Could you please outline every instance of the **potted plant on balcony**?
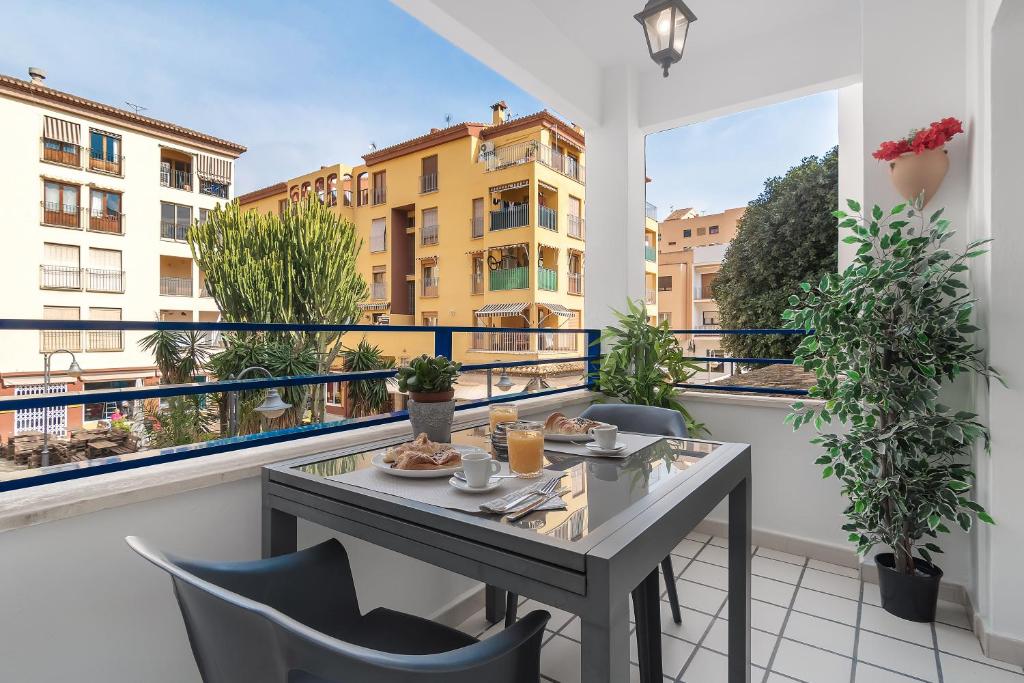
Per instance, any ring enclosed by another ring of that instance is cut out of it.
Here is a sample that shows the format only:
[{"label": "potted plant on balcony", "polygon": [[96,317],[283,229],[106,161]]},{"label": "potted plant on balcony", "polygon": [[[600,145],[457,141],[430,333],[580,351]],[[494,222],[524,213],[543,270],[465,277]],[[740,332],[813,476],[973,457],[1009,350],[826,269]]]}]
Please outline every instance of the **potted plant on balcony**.
[{"label": "potted plant on balcony", "polygon": [[411,360],[409,364],[398,369],[397,376],[399,391],[409,393],[408,412],[414,436],[424,432],[432,442],[450,443],[451,429],[455,405],[453,385],[457,382],[461,364],[442,356],[432,357],[425,354]]},{"label": "potted plant on balcony", "polygon": [[[825,450],[815,463],[823,466],[823,478],[838,478],[849,501],[844,528],[862,556],[878,543],[892,550],[876,556],[883,609],[913,621],[933,621],[942,570],[933,563],[933,554],[942,552],[935,540],[953,524],[969,532],[974,519],[994,523],[983,507],[969,497],[975,476],[969,463],[976,442],[988,446],[988,432],[973,413],[953,410],[938,402],[942,383],[966,373],[998,377],[968,335],[979,330],[971,322],[974,304],[965,281],[969,261],[985,252],[985,240],[973,241],[956,253],[943,246],[955,234],[939,209],[926,220],[921,213],[923,194],[910,205],[900,204],[886,214],[876,205],[865,218],[857,201],[847,200],[853,216],[838,210],[839,226],[853,232],[843,241],[857,246],[857,257],[841,274],[827,274],[818,284],[802,283],[800,294],[789,297],[790,309],[783,314],[787,327],[811,330],[796,350],[794,363],[816,374],[816,383],[808,395],[823,402],[797,402],[787,419],[795,429],[812,421],[819,434],[813,441]],[[847,427],[839,433],[819,433],[835,418]]]},{"label": "potted plant on balcony", "polygon": [[902,197],[912,202],[923,194],[923,206],[929,202],[941,184],[948,170],[949,165],[948,152],[943,146],[957,134],[963,131],[961,122],[952,116],[930,124],[927,128],[912,130],[904,139],[883,142],[873,155],[876,159],[889,162],[892,183]]}]

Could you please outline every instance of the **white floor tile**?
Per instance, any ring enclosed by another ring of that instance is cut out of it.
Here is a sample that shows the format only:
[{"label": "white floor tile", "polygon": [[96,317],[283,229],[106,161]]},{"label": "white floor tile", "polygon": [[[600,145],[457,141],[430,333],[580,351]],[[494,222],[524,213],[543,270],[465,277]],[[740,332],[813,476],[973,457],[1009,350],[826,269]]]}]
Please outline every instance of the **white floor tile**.
[{"label": "white floor tile", "polygon": [[680,605],[711,614],[715,614],[724,603],[727,596],[726,591],[701,585],[683,580],[677,580],[677,591]]},{"label": "white floor tile", "polygon": [[796,584],[799,580],[802,568],[796,565],[765,557],[755,556],[752,559],[752,574],[789,583]]},{"label": "white floor tile", "polygon": [[849,683],[852,660],[847,658],[792,641],[784,639],[780,642],[771,670],[782,674],[789,675],[801,680],[816,683]]},{"label": "white floor tile", "polygon": [[858,662],[855,677],[855,683],[914,683],[915,679],[874,666],[865,662]]},{"label": "white floor tile", "polygon": [[697,532],[692,532],[686,535],[686,539],[694,541],[702,544],[709,540],[711,537],[710,535]]},{"label": "white floor tile", "polygon": [[698,560],[724,567],[728,567],[728,549],[723,547],[708,544],[697,557]]},{"label": "white floor tile", "polygon": [[681,578],[698,583],[724,590],[728,588],[728,570],[723,567],[695,560],[687,567],[681,575]]},{"label": "white floor tile", "polygon": [[560,609],[545,605],[534,600],[530,599],[520,605],[518,608],[517,616],[521,617],[535,610],[543,610],[548,611],[551,615],[547,628],[551,630],[556,631],[566,624],[574,616],[570,613]]},{"label": "white floor tile", "polygon": [[1008,663],[988,658],[983,653],[979,642],[974,632],[944,624],[936,623],[934,626],[939,650],[948,653],[991,665],[996,667],[1020,672],[1021,668]]},{"label": "white floor tile", "polygon": [[541,670],[544,675],[563,683],[579,683],[581,679],[580,668],[580,645],[568,639],[556,635],[543,646],[541,653]]},{"label": "white floor tile", "polygon": [[877,584],[867,582],[863,582],[863,601],[868,604],[871,604],[876,606],[880,606],[881,602],[879,588]]},{"label": "white floor tile", "polygon": [[570,638],[577,641],[581,641],[581,622],[579,618],[575,617],[565,626],[559,631],[559,635]]},{"label": "white floor tile", "polygon": [[[779,634],[787,611],[785,608],[758,600],[751,599],[751,624],[752,628],[774,634]],[[728,602],[720,613],[720,618],[728,620]]]},{"label": "white floor tile", "polygon": [[945,682],[989,683],[1022,683],[1024,677],[1020,674],[944,653],[939,654]]},{"label": "white floor tile", "polygon": [[821,561],[820,560],[810,559],[807,566],[811,568],[845,576],[859,580],[860,576],[860,572],[857,568],[849,567]]},{"label": "white floor tile", "polygon": [[910,621],[894,616],[880,607],[864,604],[861,611],[861,628],[891,637],[910,641],[928,647],[933,647],[931,624]]},{"label": "white floor tile", "polygon": [[661,642],[662,646],[662,660],[663,674],[670,678],[674,679],[679,674],[696,647],[695,645],[670,637],[663,637]]},{"label": "white floor tile", "polygon": [[966,609],[963,605],[954,602],[939,600],[937,607],[937,614],[936,621],[950,625],[968,629],[971,628]]},{"label": "white floor tile", "polygon": [[854,579],[813,569],[806,569],[801,582],[801,586],[858,601],[860,593],[860,582]]},{"label": "white floor tile", "polygon": [[661,601],[661,614],[662,630],[665,634],[688,641],[695,644],[700,641],[711,622],[713,617],[707,614],[682,607],[681,610],[682,624],[678,625],[673,622],[669,603]]},{"label": "white floor tile", "polygon": [[729,543],[728,538],[715,536],[710,538],[710,545],[715,545],[724,548],[729,548]]},{"label": "white floor tile", "polygon": [[756,556],[761,556],[792,564],[802,565],[806,562],[806,558],[804,557],[788,553],[772,549],[761,546],[757,548]]},{"label": "white floor tile", "polygon": [[851,626],[792,611],[789,616],[785,631],[783,635],[787,638],[829,650],[849,657],[853,656],[855,629]]},{"label": "white floor tile", "polygon": [[685,539],[672,550],[672,554],[683,557],[690,558],[696,557],[700,550],[704,547],[704,543],[686,539]]},{"label": "white floor tile", "polygon": [[795,610],[855,626],[857,622],[858,602],[801,587],[798,591],[793,606]]},{"label": "white floor tile", "polygon": [[482,609],[457,627],[461,631],[472,636],[477,637],[492,625],[485,619],[485,613]]},{"label": "white floor tile", "polygon": [[[767,667],[776,642],[777,636],[751,629],[751,663],[763,667]],[[716,619],[704,641],[702,646],[716,651],[728,655],[728,622],[723,619]]]},{"label": "white floor tile", "polygon": [[938,681],[937,669],[934,650],[862,630],[859,635],[857,659],[929,681]]},{"label": "white floor tile", "polygon": [[726,656],[701,647],[696,653],[683,673],[680,680],[686,683],[709,683],[721,681],[727,681],[728,661]]},{"label": "white floor tile", "polygon": [[792,584],[781,582],[758,576],[753,576],[751,579],[751,597],[755,599],[788,608],[791,601],[795,588]]}]

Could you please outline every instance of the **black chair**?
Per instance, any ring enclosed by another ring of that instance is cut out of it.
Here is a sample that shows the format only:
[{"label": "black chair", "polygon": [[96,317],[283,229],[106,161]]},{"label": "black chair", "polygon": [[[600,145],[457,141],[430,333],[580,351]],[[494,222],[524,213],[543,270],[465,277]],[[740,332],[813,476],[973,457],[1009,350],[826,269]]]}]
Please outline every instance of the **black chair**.
[{"label": "black chair", "polygon": [[334,539],[292,554],[251,562],[227,563],[194,562],[168,556],[147,547],[143,541],[130,536],[125,541],[143,557],[170,574],[196,661],[204,683],[383,683],[511,683],[540,680],[540,648],[549,612],[533,611],[514,626],[484,641],[428,620],[379,607],[363,615],[359,609],[349,562],[343,546]]}]

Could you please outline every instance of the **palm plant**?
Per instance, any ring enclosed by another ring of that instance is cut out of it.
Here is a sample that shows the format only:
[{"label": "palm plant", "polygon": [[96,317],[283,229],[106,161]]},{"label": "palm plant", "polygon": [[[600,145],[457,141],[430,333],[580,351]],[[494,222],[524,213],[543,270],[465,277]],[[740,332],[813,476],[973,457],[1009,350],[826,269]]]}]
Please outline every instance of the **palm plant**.
[{"label": "palm plant", "polygon": [[[380,414],[387,409],[391,401],[388,389],[389,381],[385,379],[350,381],[347,387],[350,404],[350,417],[359,417]],[[353,348],[343,349],[339,355],[343,362],[346,371],[357,372],[390,369],[394,367],[394,360],[383,355],[379,346],[374,345],[363,339]]]},{"label": "palm plant", "polygon": [[152,353],[163,383],[175,384],[191,382],[194,376],[202,373],[213,349],[202,332],[197,330],[157,330],[139,340],[139,348]]},{"label": "palm plant", "polygon": [[602,330],[600,342],[609,349],[604,355],[598,372],[592,374],[601,392],[626,403],[667,408],[679,411],[686,421],[688,430],[694,436],[708,432],[704,424],[697,422],[676,397],[676,384],[685,382],[700,370],[699,366],[687,358],[666,320],[654,325],[649,323],[643,302],[628,300],[628,313],[614,312],[619,322]]}]

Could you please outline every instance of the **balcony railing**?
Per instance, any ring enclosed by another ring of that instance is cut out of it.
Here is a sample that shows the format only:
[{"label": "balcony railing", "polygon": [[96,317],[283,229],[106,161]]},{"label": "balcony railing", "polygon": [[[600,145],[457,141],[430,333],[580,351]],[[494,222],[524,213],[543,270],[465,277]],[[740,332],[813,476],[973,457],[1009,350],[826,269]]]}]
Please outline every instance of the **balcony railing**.
[{"label": "balcony railing", "polygon": [[695,284],[694,289],[694,300],[712,299],[713,297],[710,286],[708,288],[704,288],[701,284]]},{"label": "balcony railing", "polygon": [[66,350],[76,352],[82,351],[82,332],[78,330],[40,330],[40,353],[46,353],[61,350]]},{"label": "balcony railing", "polygon": [[496,147],[491,153],[481,155],[480,162],[484,164],[486,171],[494,171],[521,164],[537,161],[561,174],[583,183],[585,179],[584,168],[576,159],[562,153],[555,148],[543,145],[538,141],[533,140]]},{"label": "balcony railing", "polygon": [[386,300],[387,296],[387,292],[386,283],[382,282],[373,282],[370,286],[370,293],[371,299],[377,301]]},{"label": "balcony railing", "polygon": [[120,235],[124,233],[124,214],[112,214],[99,211],[92,211],[89,217],[89,231]]},{"label": "balcony railing", "polygon": [[46,138],[42,138],[42,160],[51,163],[81,168],[81,146]]},{"label": "balcony railing", "polygon": [[520,267],[504,269],[499,269],[490,271],[490,291],[500,291],[518,289],[525,289],[529,288],[529,267]]},{"label": "balcony railing", "polygon": [[118,330],[90,330],[87,334],[88,351],[95,352],[119,352],[124,350],[124,336],[122,331]]},{"label": "balcony railing", "polygon": [[426,277],[422,279],[421,295],[424,297],[437,297],[439,294],[439,277]]},{"label": "balcony railing", "polygon": [[201,298],[212,298],[212,294],[209,288],[208,283],[204,282],[200,284],[199,289],[198,296]]},{"label": "balcony railing", "polygon": [[649,305],[655,305],[657,302],[657,293],[655,289],[647,288],[645,291],[645,303]]},{"label": "balcony railing", "polygon": [[575,180],[581,183],[585,183],[585,177],[583,165],[578,162],[575,158],[562,153],[555,148],[541,145],[539,149],[539,160],[545,165],[559,173]]},{"label": "balcony railing", "polygon": [[63,204],[56,202],[45,202],[41,202],[42,212],[42,224],[47,225],[68,228],[80,229],[81,225],[81,208],[77,205]]},{"label": "balcony railing", "polygon": [[471,349],[479,351],[512,352],[528,352],[532,350],[532,334],[521,332],[505,332],[473,332],[471,342]]},{"label": "balcony railing", "polygon": [[167,296],[173,296],[192,297],[192,278],[168,276],[160,276],[160,295]]},{"label": "balcony railing", "polygon": [[557,211],[548,207],[542,206],[538,206],[538,222],[540,227],[548,229],[556,232],[558,228],[557,221]]},{"label": "balcony railing", "polygon": [[432,174],[427,174],[420,176],[420,193],[422,194],[434,192],[438,190],[438,176],[437,172]]},{"label": "balcony railing", "polygon": [[107,174],[119,176],[123,175],[123,156],[110,154],[106,153],[101,150],[94,150],[90,148],[89,153],[89,170]]},{"label": "balcony railing", "polygon": [[167,169],[160,169],[160,186],[187,191],[191,191],[193,186],[193,179],[191,171],[183,171]]},{"label": "balcony railing", "polygon": [[649,202],[645,202],[645,213],[646,217],[657,221],[657,206]]},{"label": "balcony railing", "polygon": [[86,289],[94,292],[117,293],[124,293],[124,270],[87,268],[86,271]]},{"label": "balcony railing", "polygon": [[206,195],[225,199],[229,199],[230,189],[230,184],[204,179],[201,178],[199,184],[199,193]]},{"label": "balcony railing", "polygon": [[161,221],[160,226],[161,234],[161,238],[179,241],[185,241],[189,225],[188,223],[175,222],[169,221]]},{"label": "balcony railing", "polygon": [[569,214],[567,217],[567,234],[571,237],[582,239],[584,238],[584,218],[577,215]]},{"label": "balcony railing", "polygon": [[484,278],[482,273],[474,273],[471,278],[471,294],[482,294],[484,291]]},{"label": "balcony railing", "polygon": [[363,206],[369,204],[369,192],[368,188],[358,189],[357,196],[358,205]]},{"label": "balcony railing", "polygon": [[376,205],[382,204],[386,202],[386,187],[382,186],[373,188],[373,204]]},{"label": "balcony railing", "polygon": [[645,259],[649,262],[657,262],[657,248],[653,246],[649,245],[645,245]]},{"label": "balcony railing", "polygon": [[491,218],[491,230],[493,231],[527,226],[529,223],[529,207],[526,203],[521,205],[513,206],[500,210],[490,212]]},{"label": "balcony railing", "polygon": [[556,352],[573,351],[577,351],[579,342],[578,335],[570,332],[552,332],[550,333],[542,333],[537,335],[537,341],[538,351]]},{"label": "balcony railing", "polygon": [[433,225],[424,225],[421,230],[421,245],[426,246],[431,245],[435,245],[438,243],[439,235],[439,226],[435,224]]},{"label": "balcony railing", "polygon": [[77,266],[53,265],[40,265],[40,288],[45,289],[70,290],[79,290],[82,288],[81,269]]},{"label": "balcony railing", "polygon": [[703,331],[708,331],[721,330],[721,324],[718,322],[703,322],[705,323],[698,324],[694,326],[695,329]]},{"label": "balcony railing", "polygon": [[550,291],[558,291],[558,282],[557,271],[540,267],[538,267],[538,277],[537,284],[539,289]]},{"label": "balcony railing", "polygon": [[583,294],[583,273],[569,272],[568,275],[568,294],[581,295]]},{"label": "balcony railing", "polygon": [[478,238],[483,237],[484,231],[484,217],[476,217],[471,219],[471,238]]}]

